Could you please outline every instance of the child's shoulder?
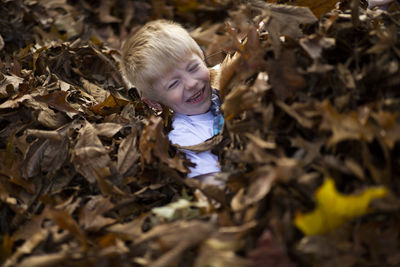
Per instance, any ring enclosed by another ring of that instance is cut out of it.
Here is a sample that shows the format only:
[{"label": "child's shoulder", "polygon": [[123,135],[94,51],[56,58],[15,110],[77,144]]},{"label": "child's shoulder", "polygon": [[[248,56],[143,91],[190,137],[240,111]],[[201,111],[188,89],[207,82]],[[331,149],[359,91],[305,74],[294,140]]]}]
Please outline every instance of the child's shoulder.
[{"label": "child's shoulder", "polygon": [[189,121],[184,119],[185,118],[175,118],[173,121],[172,126],[172,130],[168,133],[168,137],[173,144],[186,145],[192,145],[192,142],[197,139],[197,137],[195,131],[196,130]]},{"label": "child's shoulder", "polygon": [[[168,134],[169,139],[175,144],[184,145],[184,146],[197,144],[202,142],[210,136],[205,136],[208,131],[208,127],[213,123],[211,122],[204,123],[204,118],[211,117],[206,114],[201,114],[201,116],[188,116],[181,114],[175,114],[172,123],[172,130]],[[198,122],[195,118],[199,118]]]},{"label": "child's shoulder", "polygon": [[194,129],[193,129],[191,121],[188,117],[188,116],[181,114],[174,114],[173,118],[172,119],[172,129],[169,133],[169,135],[174,135],[187,134],[191,132],[193,132]]}]

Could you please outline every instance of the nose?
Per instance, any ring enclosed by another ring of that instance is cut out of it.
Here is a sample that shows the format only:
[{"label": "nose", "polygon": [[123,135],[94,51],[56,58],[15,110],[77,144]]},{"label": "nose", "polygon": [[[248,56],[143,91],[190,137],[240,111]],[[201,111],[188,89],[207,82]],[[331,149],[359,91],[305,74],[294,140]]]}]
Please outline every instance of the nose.
[{"label": "nose", "polygon": [[197,86],[197,79],[195,79],[189,75],[185,75],[184,82],[183,80],[185,88],[185,89],[189,91],[195,89]]}]

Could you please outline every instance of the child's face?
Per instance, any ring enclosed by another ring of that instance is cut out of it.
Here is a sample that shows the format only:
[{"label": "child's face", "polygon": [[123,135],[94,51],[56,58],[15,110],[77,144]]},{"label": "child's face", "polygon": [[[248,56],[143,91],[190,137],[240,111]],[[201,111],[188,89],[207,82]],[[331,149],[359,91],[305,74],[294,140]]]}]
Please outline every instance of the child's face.
[{"label": "child's face", "polygon": [[202,59],[196,54],[192,53],[187,59],[179,63],[166,75],[160,78],[155,82],[154,86],[159,102],[167,106],[176,112],[188,115],[195,115],[204,113],[209,110],[211,103],[211,97],[210,74],[208,69]]}]

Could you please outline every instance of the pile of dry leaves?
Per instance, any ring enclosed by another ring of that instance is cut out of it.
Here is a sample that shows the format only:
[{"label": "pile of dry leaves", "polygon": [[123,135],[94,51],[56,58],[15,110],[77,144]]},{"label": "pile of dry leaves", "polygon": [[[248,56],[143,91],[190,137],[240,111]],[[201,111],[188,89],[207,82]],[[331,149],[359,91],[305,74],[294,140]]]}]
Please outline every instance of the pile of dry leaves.
[{"label": "pile of dry leaves", "polygon": [[[400,262],[400,117],[400,9],[395,1],[387,11],[366,9],[365,1],[274,1],[192,0],[114,1],[16,0],[3,2],[0,7],[0,228],[1,235],[0,258],[3,266],[332,266],[398,266]],[[206,52],[208,65],[212,66],[223,61],[218,80],[225,124],[222,134],[194,149],[211,149],[218,154],[222,171],[218,177],[227,183],[224,188],[185,179],[189,162],[170,144],[166,136],[169,120],[167,111],[158,116],[138,99],[135,89],[126,87],[118,70],[121,42],[144,22],[158,18],[169,18],[183,23]]]}]

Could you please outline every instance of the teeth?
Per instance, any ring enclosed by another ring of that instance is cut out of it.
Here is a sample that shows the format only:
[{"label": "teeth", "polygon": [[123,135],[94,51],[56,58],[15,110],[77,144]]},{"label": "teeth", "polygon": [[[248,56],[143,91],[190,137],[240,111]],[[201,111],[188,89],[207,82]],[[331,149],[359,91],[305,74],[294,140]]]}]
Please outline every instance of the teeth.
[{"label": "teeth", "polygon": [[188,100],[189,101],[193,101],[201,95],[201,91],[199,91],[199,92]]}]

